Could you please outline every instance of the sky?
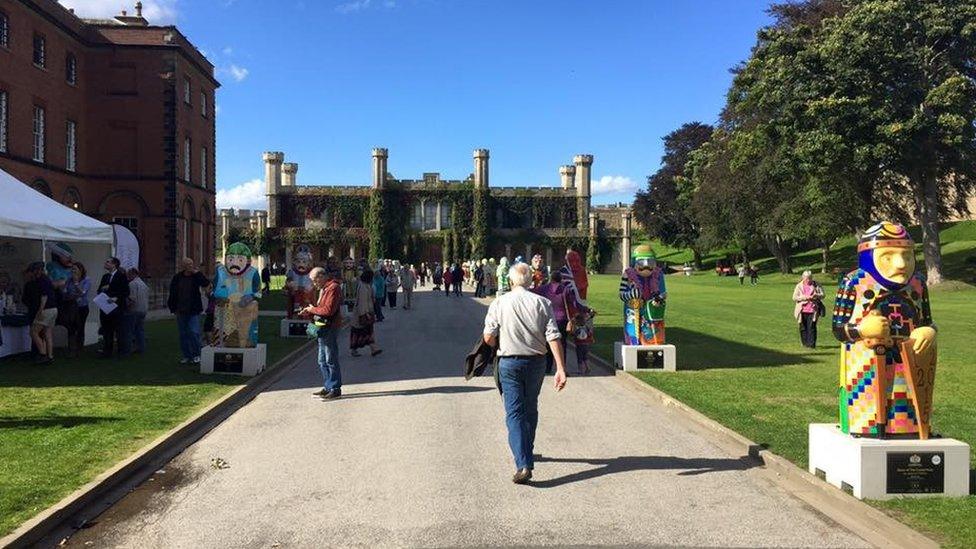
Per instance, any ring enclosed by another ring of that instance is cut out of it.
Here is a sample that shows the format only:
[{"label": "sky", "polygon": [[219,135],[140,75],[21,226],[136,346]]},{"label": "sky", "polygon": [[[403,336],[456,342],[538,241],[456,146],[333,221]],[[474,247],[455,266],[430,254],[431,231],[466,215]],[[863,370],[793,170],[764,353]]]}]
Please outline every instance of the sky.
[{"label": "sky", "polygon": [[[217,207],[265,208],[262,152],[284,151],[287,161],[299,163],[298,184],[323,185],[370,185],[372,147],[389,148],[389,171],[399,179],[419,179],[424,172],[439,172],[444,179],[465,179],[473,170],[472,149],[489,148],[491,186],[560,186],[559,169],[579,153],[593,154],[593,204],[629,202],[660,164],[663,136],[689,121],[715,122],[732,78],[728,70],[747,58],[757,30],[769,21],[766,0],[143,0],[150,24],[175,24],[213,63],[222,86],[217,93]],[[115,15],[128,0],[60,0],[85,18]]]}]

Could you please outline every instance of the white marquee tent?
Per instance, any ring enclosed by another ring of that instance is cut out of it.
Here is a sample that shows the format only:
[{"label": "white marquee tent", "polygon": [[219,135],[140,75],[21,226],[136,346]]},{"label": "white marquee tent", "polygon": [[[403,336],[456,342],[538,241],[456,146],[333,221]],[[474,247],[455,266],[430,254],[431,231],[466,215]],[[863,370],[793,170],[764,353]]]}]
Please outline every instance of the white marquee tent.
[{"label": "white marquee tent", "polygon": [[[0,169],[0,279],[6,279],[7,291],[18,296],[22,283],[22,271],[30,262],[51,259],[45,249],[48,242],[65,242],[72,248],[74,259],[83,263],[89,271],[89,278],[97,285],[104,260],[112,254],[113,244],[113,227],[92,218],[43,195],[4,171]],[[0,344],[0,356],[21,351],[18,347],[11,350],[10,345],[20,343],[23,334],[3,328],[3,344]],[[86,341],[90,343],[96,339],[98,317],[96,313],[89,315]]]}]

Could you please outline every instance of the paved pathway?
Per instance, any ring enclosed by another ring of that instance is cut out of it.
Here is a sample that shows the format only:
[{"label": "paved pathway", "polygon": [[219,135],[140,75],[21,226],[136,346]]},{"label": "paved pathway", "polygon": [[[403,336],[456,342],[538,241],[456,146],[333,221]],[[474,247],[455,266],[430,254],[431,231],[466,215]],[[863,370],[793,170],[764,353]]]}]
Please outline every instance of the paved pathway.
[{"label": "paved pathway", "polygon": [[[566,545],[631,545],[836,547],[865,546],[864,542],[780,490],[746,459],[729,455],[689,429],[682,421],[611,377],[571,377],[566,391],[556,394],[548,381],[543,390],[534,486],[516,486],[509,481],[514,468],[507,446],[501,401],[490,377],[465,382],[460,375],[462,359],[480,332],[485,307],[476,301],[423,292],[416,295],[414,311],[393,310],[376,333],[386,352],[376,359],[354,358],[343,352],[344,399],[326,403],[310,396],[321,378],[311,356],[274,386],[181,455],[162,472],[100,518],[96,525],[72,538],[70,545],[104,547],[244,547]],[[212,461],[219,458],[229,466],[215,469]]]}]

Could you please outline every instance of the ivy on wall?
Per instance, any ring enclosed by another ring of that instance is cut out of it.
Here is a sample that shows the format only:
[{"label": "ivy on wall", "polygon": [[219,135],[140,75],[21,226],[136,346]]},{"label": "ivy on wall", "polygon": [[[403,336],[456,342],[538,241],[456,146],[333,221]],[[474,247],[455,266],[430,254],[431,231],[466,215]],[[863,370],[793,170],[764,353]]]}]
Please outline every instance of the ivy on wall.
[{"label": "ivy on wall", "polygon": [[489,192],[485,189],[478,189],[474,190],[473,205],[472,228],[470,241],[471,245],[471,255],[477,258],[481,258],[487,256],[488,240],[489,236],[488,215],[491,205],[491,200]]}]

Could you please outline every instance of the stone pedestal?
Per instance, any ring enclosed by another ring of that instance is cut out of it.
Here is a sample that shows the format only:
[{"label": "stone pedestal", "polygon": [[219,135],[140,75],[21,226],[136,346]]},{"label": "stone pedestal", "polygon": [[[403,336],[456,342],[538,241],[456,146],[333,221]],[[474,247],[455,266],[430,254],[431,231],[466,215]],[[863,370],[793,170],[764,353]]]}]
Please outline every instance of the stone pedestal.
[{"label": "stone pedestal", "polygon": [[204,374],[224,374],[248,376],[254,376],[262,372],[266,368],[267,352],[265,344],[259,344],[253,348],[233,348],[206,346],[201,351],[201,361],[200,372]]},{"label": "stone pedestal", "polygon": [[968,496],[970,487],[970,445],[954,439],[942,438],[928,440],[859,438],[843,433],[836,424],[809,424],[809,471],[822,479],[860,499],[888,499],[899,497]]},{"label": "stone pedestal", "polygon": [[614,364],[617,368],[621,368],[625,371],[676,371],[676,347],[672,345],[625,345],[621,342],[614,342]]},{"label": "stone pedestal", "polygon": [[291,319],[283,318],[280,323],[280,337],[285,338],[307,338],[307,326],[311,320],[301,319]]}]

